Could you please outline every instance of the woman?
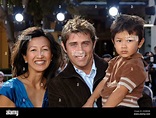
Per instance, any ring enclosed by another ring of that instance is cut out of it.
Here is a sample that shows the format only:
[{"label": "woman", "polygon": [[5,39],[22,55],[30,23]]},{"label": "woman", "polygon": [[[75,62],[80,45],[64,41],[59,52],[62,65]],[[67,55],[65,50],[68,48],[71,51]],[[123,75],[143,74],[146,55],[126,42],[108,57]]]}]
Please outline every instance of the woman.
[{"label": "woman", "polygon": [[48,107],[47,86],[48,80],[54,77],[60,65],[59,66],[61,59],[61,48],[60,46],[53,38],[49,33],[45,34],[41,28],[37,27],[31,27],[22,32],[22,33],[19,37],[17,43],[14,45],[13,52],[11,57],[12,71],[13,78],[5,82],[0,90],[0,106],[3,107]]}]

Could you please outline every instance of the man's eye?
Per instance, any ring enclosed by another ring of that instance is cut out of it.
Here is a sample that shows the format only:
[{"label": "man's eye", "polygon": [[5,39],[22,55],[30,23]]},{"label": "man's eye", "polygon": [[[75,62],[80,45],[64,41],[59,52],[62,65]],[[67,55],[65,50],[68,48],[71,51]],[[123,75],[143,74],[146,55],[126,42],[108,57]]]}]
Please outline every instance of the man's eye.
[{"label": "man's eye", "polygon": [[83,45],[85,46],[89,45],[89,42],[84,42]]},{"label": "man's eye", "polygon": [[75,45],[77,44],[74,43],[70,44],[70,46],[77,46]]}]

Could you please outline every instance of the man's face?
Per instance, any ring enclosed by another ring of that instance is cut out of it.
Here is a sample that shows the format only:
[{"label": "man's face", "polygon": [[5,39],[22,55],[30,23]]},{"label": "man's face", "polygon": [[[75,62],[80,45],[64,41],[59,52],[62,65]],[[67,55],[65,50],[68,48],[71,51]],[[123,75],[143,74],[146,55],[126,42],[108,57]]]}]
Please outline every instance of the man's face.
[{"label": "man's face", "polygon": [[70,60],[73,64],[75,66],[79,69],[83,70],[87,68],[91,68],[93,60],[93,55],[94,45],[91,39],[89,34],[81,33],[71,33],[68,40],[67,39],[66,46],[66,50],[64,47],[65,52],[67,53]]}]

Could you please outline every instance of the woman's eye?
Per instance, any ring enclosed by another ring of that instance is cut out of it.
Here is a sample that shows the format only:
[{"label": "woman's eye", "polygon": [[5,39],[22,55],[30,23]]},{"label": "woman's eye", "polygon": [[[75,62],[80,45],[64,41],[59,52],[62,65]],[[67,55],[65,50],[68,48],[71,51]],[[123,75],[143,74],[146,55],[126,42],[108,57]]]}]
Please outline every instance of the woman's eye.
[{"label": "woman's eye", "polygon": [[44,50],[46,51],[50,50],[46,48],[42,50]]},{"label": "woman's eye", "polygon": [[36,49],[32,49],[29,51],[36,51]]}]

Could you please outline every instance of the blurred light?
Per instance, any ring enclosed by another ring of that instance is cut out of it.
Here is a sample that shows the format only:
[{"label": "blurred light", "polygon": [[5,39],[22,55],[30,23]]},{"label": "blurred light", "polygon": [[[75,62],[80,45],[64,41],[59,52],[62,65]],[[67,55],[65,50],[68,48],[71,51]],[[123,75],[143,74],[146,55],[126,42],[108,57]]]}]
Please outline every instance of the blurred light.
[{"label": "blurred light", "polygon": [[65,19],[65,14],[61,12],[59,13],[57,13],[56,17],[58,21],[64,21]]},{"label": "blurred light", "polygon": [[153,24],[144,24],[144,27],[153,27],[155,25]]},{"label": "blurred light", "polygon": [[109,10],[109,15],[114,16],[116,16],[118,13],[118,9],[115,7],[110,7]]},{"label": "blurred light", "polygon": [[66,24],[67,19],[71,18],[71,16],[67,10],[66,7],[67,7],[66,4],[61,4],[63,5],[60,5],[54,9],[53,15],[54,17],[55,22],[55,26],[54,30],[57,31],[61,31],[63,26],[64,26],[65,22]]},{"label": "blurred light", "polygon": [[21,13],[17,13],[16,15],[15,13],[15,20],[18,22],[22,22],[24,18],[22,14]]},{"label": "blurred light", "polygon": [[27,13],[24,11],[24,7],[22,6],[13,6],[13,12],[14,13],[10,14],[10,18],[12,21],[14,25],[14,31],[21,31],[29,27],[34,25],[33,22],[34,24],[33,20],[33,16],[32,15]]},{"label": "blurred light", "polygon": [[64,22],[68,17],[68,11],[66,10],[66,6],[64,5],[59,5],[59,7],[54,10],[53,14],[55,17],[56,21],[60,22]]}]

